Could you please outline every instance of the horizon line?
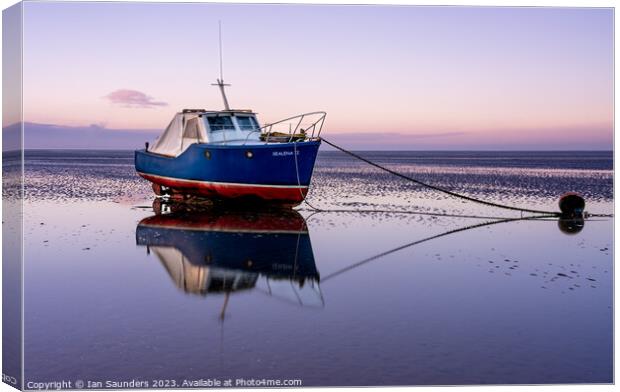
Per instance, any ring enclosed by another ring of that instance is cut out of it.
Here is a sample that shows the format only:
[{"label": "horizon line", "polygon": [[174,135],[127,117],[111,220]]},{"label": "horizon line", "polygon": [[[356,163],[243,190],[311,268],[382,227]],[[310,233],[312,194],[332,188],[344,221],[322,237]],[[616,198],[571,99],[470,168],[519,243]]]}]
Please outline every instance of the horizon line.
[{"label": "horizon line", "polygon": [[[614,149],[585,149],[581,150],[571,149],[442,149],[426,149],[422,150],[400,149],[388,149],[378,150],[356,149],[350,151],[361,152],[542,152],[607,152],[614,153]],[[25,149],[3,150],[2,153],[34,151],[123,151],[132,152],[144,149],[143,148],[135,149],[101,148],[23,148]],[[338,152],[338,150],[334,149],[333,150],[323,151],[319,150],[319,152]]]}]

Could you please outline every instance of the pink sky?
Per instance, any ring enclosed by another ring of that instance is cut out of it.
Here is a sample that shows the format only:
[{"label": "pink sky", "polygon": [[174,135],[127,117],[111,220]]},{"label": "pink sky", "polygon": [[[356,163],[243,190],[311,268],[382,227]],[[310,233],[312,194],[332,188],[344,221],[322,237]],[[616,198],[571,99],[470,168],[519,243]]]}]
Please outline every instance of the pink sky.
[{"label": "pink sky", "polygon": [[233,107],[254,109],[264,123],[308,111],[327,110],[326,134],[385,133],[387,144],[393,144],[400,137],[424,140],[424,145],[441,149],[442,144],[473,148],[477,145],[541,144],[550,148],[558,144],[612,149],[613,128],[613,11],[609,9],[357,6],[218,5],[201,4],[57,3],[25,3],[24,16],[24,119],[29,122],[74,126],[95,124],[114,129],[163,129],[176,111],[188,107],[222,109],[219,91],[210,85],[218,75],[217,20],[223,20],[225,79],[232,84],[228,96]]}]

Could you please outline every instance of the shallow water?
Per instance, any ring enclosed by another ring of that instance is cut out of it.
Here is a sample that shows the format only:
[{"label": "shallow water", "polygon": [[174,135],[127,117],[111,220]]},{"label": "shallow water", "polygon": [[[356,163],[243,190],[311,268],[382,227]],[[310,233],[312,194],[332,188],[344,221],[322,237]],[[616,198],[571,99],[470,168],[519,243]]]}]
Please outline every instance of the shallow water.
[{"label": "shallow water", "polygon": [[[522,215],[456,200],[399,180],[335,152],[320,153],[308,201],[319,208],[412,211],[416,213],[314,212],[304,204],[295,212],[176,211],[154,218],[150,186],[134,174],[132,152],[31,151],[26,154],[25,251],[25,381],[41,382],[59,379],[93,381],[167,380],[181,387],[184,380],[219,379],[300,379],[304,385],[377,385],[581,383],[612,383],[612,315],[613,267],[612,218],[591,218],[578,233],[565,234],[554,219],[517,219]],[[363,155],[421,180],[492,201],[555,211],[559,194],[572,189],[585,195],[590,213],[612,213],[613,165],[611,153],[438,153],[368,152]]]}]

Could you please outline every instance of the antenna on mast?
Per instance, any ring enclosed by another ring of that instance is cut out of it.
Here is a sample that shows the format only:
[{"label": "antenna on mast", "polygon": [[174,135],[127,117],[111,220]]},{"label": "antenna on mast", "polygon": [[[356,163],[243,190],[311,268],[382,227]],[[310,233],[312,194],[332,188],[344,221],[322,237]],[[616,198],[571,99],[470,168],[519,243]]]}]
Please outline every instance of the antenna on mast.
[{"label": "antenna on mast", "polygon": [[221,20],[218,20],[219,40],[219,47],[220,67],[220,78],[223,82],[223,64],[222,45],[222,33]]},{"label": "antenna on mast", "polygon": [[230,84],[225,84],[223,76],[223,66],[222,43],[222,37],[221,20],[218,21],[219,35],[219,44],[220,66],[220,78],[217,79],[217,83],[212,85],[219,87],[223,98],[224,104],[226,110],[230,110],[224,87],[226,86],[230,86]]}]

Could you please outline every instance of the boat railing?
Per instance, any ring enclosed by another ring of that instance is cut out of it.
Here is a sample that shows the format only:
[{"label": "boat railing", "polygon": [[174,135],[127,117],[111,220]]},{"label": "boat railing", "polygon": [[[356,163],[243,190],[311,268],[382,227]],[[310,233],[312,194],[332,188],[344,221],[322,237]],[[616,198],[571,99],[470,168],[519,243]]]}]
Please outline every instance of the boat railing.
[{"label": "boat railing", "polygon": [[246,142],[251,134],[260,132],[261,138],[266,144],[270,141],[288,142],[297,141],[317,140],[320,136],[324,123],[327,112],[319,111],[316,112],[310,112],[283,119],[272,123],[266,124],[261,127],[256,129],[249,133]]}]

